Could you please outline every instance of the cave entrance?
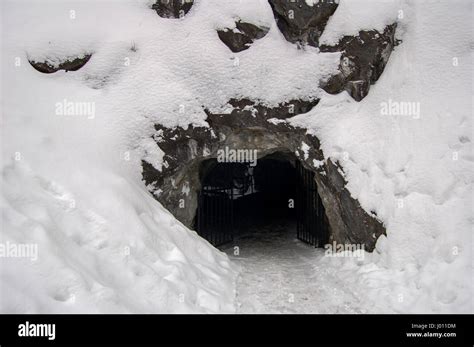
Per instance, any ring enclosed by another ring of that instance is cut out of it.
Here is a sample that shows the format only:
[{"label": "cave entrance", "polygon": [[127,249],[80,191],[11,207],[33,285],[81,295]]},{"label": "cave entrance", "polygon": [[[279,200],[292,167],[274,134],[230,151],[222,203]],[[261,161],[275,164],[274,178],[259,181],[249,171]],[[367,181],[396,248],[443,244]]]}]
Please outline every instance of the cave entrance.
[{"label": "cave entrance", "polygon": [[304,168],[296,157],[290,153],[282,152],[277,152],[266,156],[254,162],[220,162],[216,159],[209,159],[202,162],[200,168],[201,189],[198,195],[198,205],[195,221],[195,228],[200,236],[204,238],[217,247],[230,243],[252,228],[259,227],[264,228],[269,225],[292,225],[298,239],[316,247],[323,247],[328,241],[329,227],[323,204],[318,194],[313,172]]}]

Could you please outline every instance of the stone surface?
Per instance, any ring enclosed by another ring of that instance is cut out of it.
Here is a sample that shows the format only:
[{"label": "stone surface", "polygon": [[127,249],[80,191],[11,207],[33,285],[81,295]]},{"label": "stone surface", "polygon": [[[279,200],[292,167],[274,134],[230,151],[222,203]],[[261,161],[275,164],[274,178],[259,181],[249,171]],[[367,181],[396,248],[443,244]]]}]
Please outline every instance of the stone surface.
[{"label": "stone surface", "polygon": [[167,18],[181,18],[185,16],[189,11],[193,5],[194,1],[192,0],[157,0],[155,4],[152,5],[152,9],[154,9],[160,17]]},{"label": "stone surface", "polygon": [[239,20],[235,22],[236,28],[234,29],[227,28],[217,31],[218,35],[222,42],[228,46],[233,52],[239,52],[248,49],[252,43],[256,40],[260,39],[265,36],[268,32],[269,28],[264,27],[260,27],[247,22],[243,22]]},{"label": "stone surface", "polygon": [[[301,128],[296,128],[288,124],[285,119],[301,113],[306,113],[317,104],[319,100],[294,100],[271,108],[246,99],[238,100],[234,99],[229,102],[233,109],[230,114],[214,114],[207,110],[209,127],[194,127],[169,129],[159,125],[155,125],[156,133],[154,138],[159,146],[165,153],[162,171],[157,170],[150,163],[143,161],[143,178],[148,188],[162,204],[187,226],[192,228],[197,206],[197,198],[200,187],[200,165],[204,160],[217,157],[217,151],[224,148],[258,150],[258,158],[277,152],[286,153],[289,157],[294,156],[308,169],[315,172],[315,179],[318,185],[318,191],[325,207],[330,226],[330,242],[364,244],[367,250],[372,250],[378,237],[386,231],[381,223],[362,209],[358,201],[352,198],[347,189],[342,169],[330,160],[325,161],[318,139]],[[310,147],[307,157],[300,149],[303,142]],[[323,163],[317,167],[313,166],[315,160]],[[180,207],[180,200],[184,201],[184,207]],[[268,119],[279,119],[276,122]]]},{"label": "stone surface", "polygon": [[60,70],[71,71],[76,71],[83,67],[90,59],[92,55],[91,54],[87,54],[82,57],[73,58],[69,60],[66,60],[55,67],[46,61],[47,62],[38,62],[33,60],[29,60],[29,62],[32,66],[34,68],[38,71],[44,73],[52,73],[56,72]]},{"label": "stone surface", "polygon": [[319,39],[326,25],[328,20],[336,10],[339,5],[334,1],[329,0],[316,3],[312,6],[308,5],[305,0],[268,0],[272,8],[277,25],[284,36],[289,42],[302,44],[306,44],[317,47],[319,44]]},{"label": "stone surface", "polygon": [[356,101],[360,101],[368,94],[371,84],[374,84],[382,74],[394,47],[398,44],[394,37],[396,28],[396,23],[386,27],[382,33],[375,30],[365,31],[360,31],[357,36],[345,36],[334,46],[320,45],[320,52],[342,52],[338,73],[322,83],[321,87],[330,94],[336,94],[346,90]]}]

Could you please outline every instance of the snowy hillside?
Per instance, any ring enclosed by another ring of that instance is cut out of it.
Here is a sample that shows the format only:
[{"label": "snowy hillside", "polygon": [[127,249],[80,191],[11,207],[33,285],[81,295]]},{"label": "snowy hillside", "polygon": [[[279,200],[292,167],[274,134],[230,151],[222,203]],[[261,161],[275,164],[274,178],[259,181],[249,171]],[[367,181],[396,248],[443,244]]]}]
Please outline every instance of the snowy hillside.
[{"label": "snowy hillside", "polygon": [[[387,0],[339,0],[339,7],[329,21],[320,42],[331,43],[362,30],[379,30],[396,21],[399,44],[394,50],[383,73],[362,102],[356,102],[345,92],[332,96],[319,88],[318,81],[338,69],[339,53],[323,54],[315,47],[301,49],[285,40],[277,26],[269,3],[262,0],[198,0],[183,19],[162,19],[150,8],[154,1],[139,0],[85,1],[6,0],[1,2],[2,24],[1,92],[2,112],[1,132],[2,212],[0,244],[37,244],[37,259],[2,256],[0,260],[0,313],[133,313],[154,312],[228,313],[236,311],[236,283],[241,267],[180,222],[153,197],[142,180],[142,158],[159,170],[164,165],[163,152],[151,138],[156,123],[169,127],[208,126],[203,106],[219,108],[231,99],[250,95],[270,106],[296,98],[315,97],[322,99],[310,112],[294,116],[289,123],[306,128],[320,139],[324,155],[342,166],[349,191],[367,212],[374,211],[385,226],[388,234],[379,238],[374,252],[365,254],[364,259],[315,257],[314,271],[323,271],[330,284],[351,292],[347,297],[366,304],[357,312],[410,313],[472,312],[472,199],[473,167],[472,138],[472,2],[468,0],[443,1]],[[238,55],[239,72],[235,70],[237,56],[218,40],[215,30],[233,25],[235,17],[270,28],[268,34]],[[44,74],[34,69],[28,61],[46,61],[57,67],[61,61],[91,54],[91,58],[81,70]],[[412,114],[400,115],[390,106],[404,102],[415,106]],[[67,112],[71,102],[85,107]]]}]

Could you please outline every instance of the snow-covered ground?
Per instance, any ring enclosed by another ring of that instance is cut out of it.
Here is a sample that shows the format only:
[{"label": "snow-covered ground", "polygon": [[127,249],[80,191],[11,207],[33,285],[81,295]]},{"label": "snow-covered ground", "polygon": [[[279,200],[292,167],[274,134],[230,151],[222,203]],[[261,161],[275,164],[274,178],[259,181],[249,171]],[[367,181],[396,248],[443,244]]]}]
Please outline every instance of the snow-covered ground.
[{"label": "snow-covered ground", "polygon": [[345,282],[336,276],[332,268],[321,261],[325,255],[325,250],[308,245],[297,239],[295,225],[289,222],[283,223],[276,222],[265,226],[260,225],[246,230],[241,230],[242,234],[231,246],[224,249],[232,261],[239,266],[239,276],[237,282],[236,306],[239,313],[363,313],[370,311],[355,289],[346,286]]},{"label": "snow-covered ground", "polygon": [[[241,310],[259,310],[258,289],[235,299],[237,268],[221,253],[182,225],[149,194],[141,180],[141,158],[152,157],[159,168],[163,152],[149,139],[155,122],[170,126],[195,124],[206,125],[201,105],[220,106],[233,97],[252,97],[270,105],[302,97],[321,97],[321,102],[309,113],[295,117],[291,122],[307,127],[319,137],[325,156],[339,160],[345,172],[349,190],[367,211],[374,210],[387,227],[387,236],[379,239],[375,253],[365,255],[363,262],[350,258],[332,258],[309,255],[303,246],[301,256],[314,265],[295,272],[299,278],[326,278],[329,287],[313,287],[331,298],[339,311],[396,312],[472,312],[472,187],[474,158],[472,152],[472,2],[468,0],[441,1],[385,0],[340,0],[340,8],[330,20],[322,39],[329,43],[344,35],[398,21],[397,37],[404,42],[395,49],[381,78],[362,102],[357,103],[345,93],[333,96],[319,90],[317,80],[337,69],[339,54],[320,54],[314,47],[302,51],[285,40],[275,24],[270,6],[264,0],[200,0],[182,20],[161,19],[148,7],[153,1],[142,0],[93,1],[5,0],[1,2],[2,25],[1,84],[2,119],[1,126],[2,218],[0,244],[37,244],[38,260],[10,257],[0,259],[0,312],[234,312],[239,301]],[[267,35],[237,57],[218,40],[215,29],[233,24],[235,17],[272,27]],[[86,53],[94,53],[90,61],[79,71],[44,75],[33,69],[26,59],[55,61]],[[380,110],[389,102],[419,102],[420,115],[386,115]],[[58,115],[58,104],[69,102],[85,102],[94,107],[94,114]],[[274,311],[293,309],[276,298]],[[331,308],[328,302],[314,309],[321,313]],[[244,268],[243,277],[254,283],[252,275]],[[260,259],[272,269],[271,259]],[[299,247],[292,243],[289,254]],[[179,112],[182,104],[187,112]]]}]

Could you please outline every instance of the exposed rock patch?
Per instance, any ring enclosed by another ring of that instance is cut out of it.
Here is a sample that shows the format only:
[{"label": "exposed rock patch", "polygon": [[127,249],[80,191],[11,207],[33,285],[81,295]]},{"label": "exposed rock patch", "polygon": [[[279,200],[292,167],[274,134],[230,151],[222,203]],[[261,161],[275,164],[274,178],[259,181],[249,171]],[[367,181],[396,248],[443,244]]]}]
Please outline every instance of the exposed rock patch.
[{"label": "exposed rock patch", "polygon": [[222,42],[228,46],[234,53],[239,52],[248,49],[252,43],[256,40],[260,39],[265,36],[268,32],[269,28],[256,26],[256,25],[238,20],[235,23],[236,27],[233,29],[227,28],[217,31],[218,35]]},{"label": "exposed rock patch", "polygon": [[76,71],[83,67],[91,58],[92,54],[87,54],[81,57],[72,58],[64,61],[58,64],[53,64],[47,61],[40,62],[33,60],[29,60],[29,62],[33,68],[34,68],[38,71],[43,73],[47,73],[47,74],[56,72],[60,70],[71,71]]},{"label": "exposed rock patch", "polygon": [[231,106],[232,110],[229,114],[213,114],[207,109],[204,110],[208,116],[207,121],[211,127],[221,124],[223,118],[226,124],[233,127],[242,128],[253,126],[262,126],[263,123],[266,127],[269,119],[284,119],[292,117],[296,115],[308,112],[319,103],[319,99],[315,99],[303,100],[292,100],[282,103],[275,107],[269,107],[253,101],[249,99],[233,99],[229,100],[228,105]]},{"label": "exposed rock patch", "polygon": [[330,94],[336,94],[346,90],[356,101],[360,101],[368,94],[370,86],[378,80],[384,69],[394,47],[397,43],[394,37],[396,24],[387,26],[383,32],[372,30],[360,31],[357,36],[344,36],[335,46],[321,45],[319,40],[329,19],[337,9],[338,2],[329,0],[317,2],[310,6],[303,0],[269,0],[279,29],[288,41],[303,46],[307,45],[318,47],[322,53],[327,52],[342,52],[338,74],[332,76],[321,83],[321,87]]},{"label": "exposed rock patch", "polygon": [[365,31],[360,31],[357,36],[345,36],[334,46],[320,45],[321,52],[342,52],[339,68],[339,73],[331,77],[322,83],[321,87],[329,93],[336,94],[346,90],[355,100],[360,101],[368,94],[371,85],[377,81],[383,72],[393,49],[397,43],[394,36],[396,28],[396,23],[385,28],[384,32],[381,33],[375,30]]},{"label": "exposed rock patch", "polygon": [[194,0],[157,0],[155,4],[152,5],[152,9],[154,9],[160,17],[167,18],[181,18],[185,16],[193,6]]},{"label": "exposed rock patch", "polygon": [[[143,161],[143,178],[149,189],[161,203],[188,227],[192,227],[197,205],[197,198],[201,183],[199,175],[200,165],[204,160],[217,157],[218,150],[224,148],[257,150],[259,159],[274,152],[294,153],[304,166],[315,173],[315,179],[318,185],[318,192],[322,199],[330,225],[330,242],[364,244],[367,250],[372,250],[378,237],[386,232],[383,225],[375,218],[364,211],[357,200],[353,199],[347,189],[342,169],[330,160],[325,161],[318,138],[307,133],[305,129],[294,127],[288,124],[285,119],[300,113],[305,113],[315,106],[319,100],[296,100],[273,107],[268,107],[247,99],[235,100],[228,101],[233,109],[230,114],[215,114],[205,109],[210,127],[166,128],[160,125],[155,125],[156,133],[154,139],[165,154],[162,171],[155,169],[151,163]],[[272,122],[273,118],[281,121]],[[302,150],[303,146],[310,149]]]},{"label": "exposed rock patch", "polygon": [[321,1],[313,4],[313,6],[308,5],[305,0],[268,0],[272,8],[277,25],[284,36],[289,42],[302,44],[306,44],[317,47],[319,44],[319,39],[329,19],[337,9],[338,3],[334,0]]}]

